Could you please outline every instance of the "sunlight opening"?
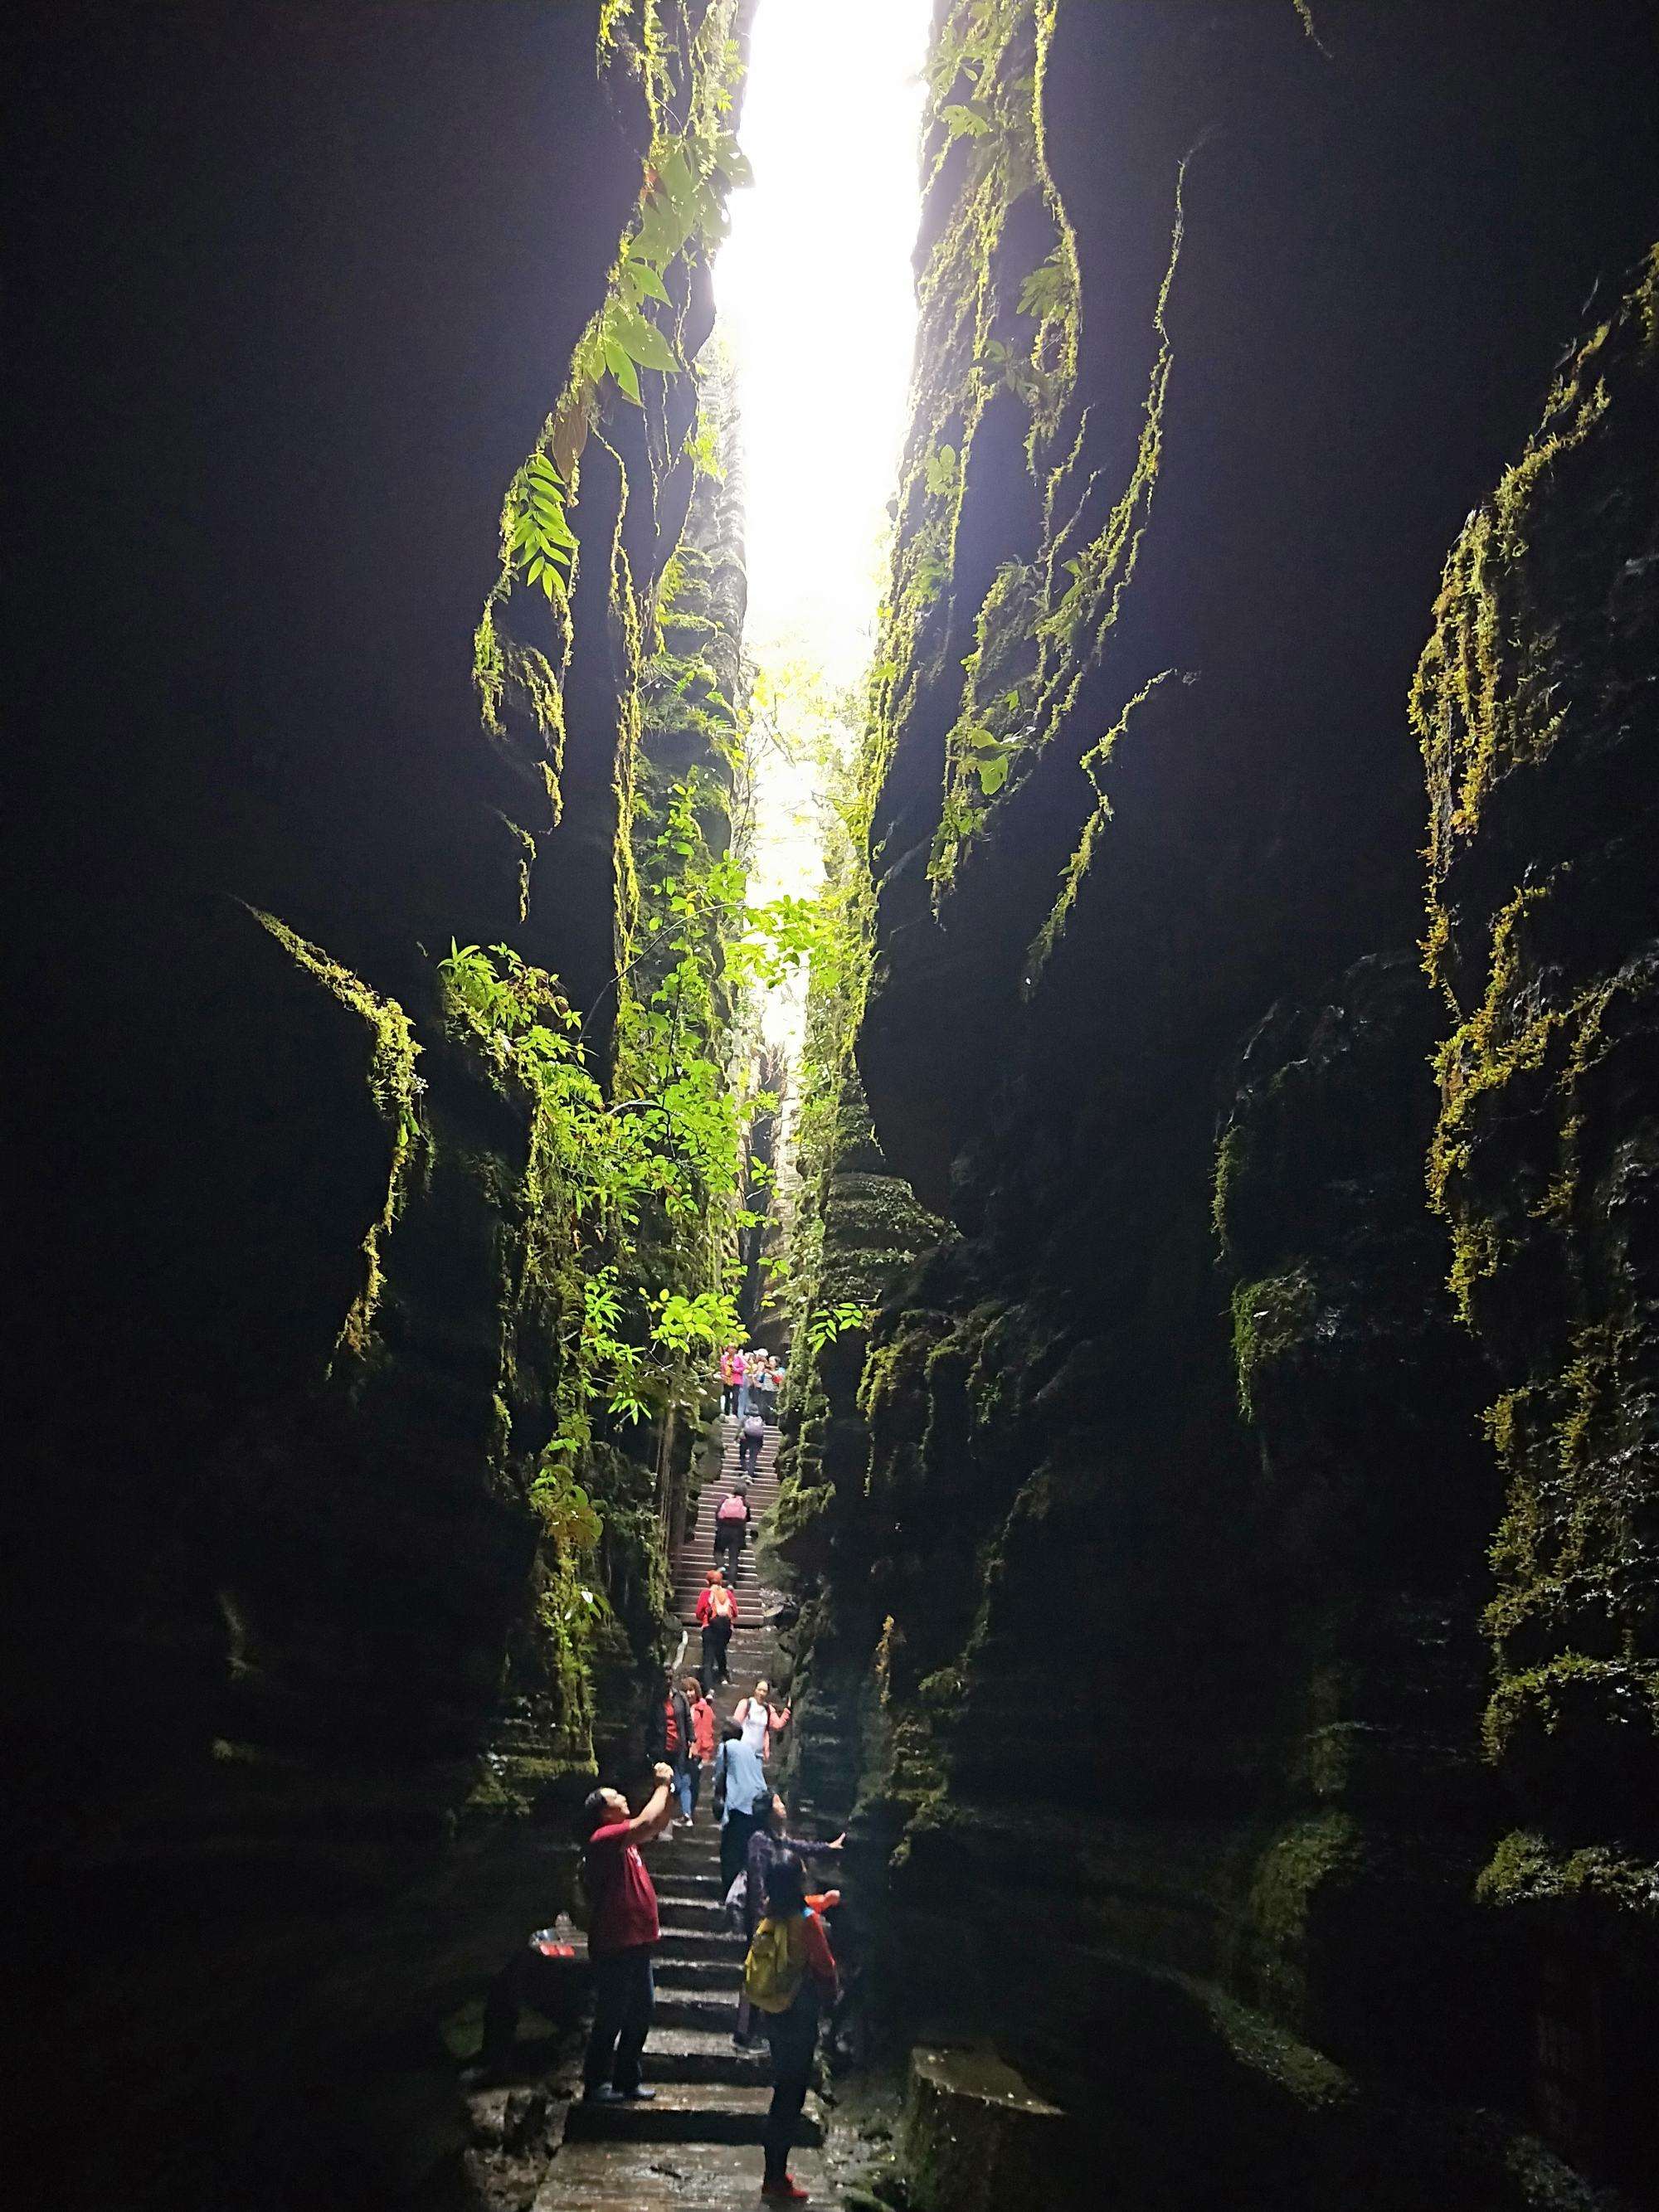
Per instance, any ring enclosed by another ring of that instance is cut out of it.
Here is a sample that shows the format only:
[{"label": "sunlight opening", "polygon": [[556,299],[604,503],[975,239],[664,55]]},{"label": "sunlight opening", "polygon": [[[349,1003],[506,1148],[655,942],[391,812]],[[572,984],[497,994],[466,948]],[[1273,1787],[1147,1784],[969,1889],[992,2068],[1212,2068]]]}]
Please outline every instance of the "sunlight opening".
[{"label": "sunlight opening", "polygon": [[[918,143],[931,0],[759,0],[739,137],[754,168],[754,188],[732,196],[731,232],[714,269],[720,331],[736,379],[744,477],[749,606],[745,643],[758,672],[756,810],[750,869],[751,900],[813,894],[822,877],[819,821],[824,747],[850,744],[852,702],[871,659],[907,401],[916,316],[910,260],[919,220]],[[788,1046],[799,1032],[800,993],[774,994],[764,1020],[769,1041]]]}]

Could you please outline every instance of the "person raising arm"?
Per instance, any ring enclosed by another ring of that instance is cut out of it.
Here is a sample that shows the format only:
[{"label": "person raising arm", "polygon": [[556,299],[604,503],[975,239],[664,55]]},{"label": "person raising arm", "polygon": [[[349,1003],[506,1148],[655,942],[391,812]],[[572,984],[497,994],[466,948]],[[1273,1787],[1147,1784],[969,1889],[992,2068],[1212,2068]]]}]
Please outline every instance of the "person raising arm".
[{"label": "person raising arm", "polygon": [[585,2099],[596,2103],[649,2100],[655,2092],[641,2086],[641,2056],[655,2006],[652,1959],[659,1935],[657,1897],[639,1848],[662,1837],[672,1823],[674,1770],[663,1761],[653,1768],[655,1789],[641,1814],[630,1816],[627,1799],[613,1789],[597,1789],[586,1799],[583,1814],[589,1831],[581,1868],[589,1910],[588,1948],[595,1995],[595,2014],[584,2065]]},{"label": "person raising arm", "polygon": [[773,1736],[781,1732],[789,1723],[791,1714],[787,1705],[781,1709],[771,1703],[769,1681],[762,1677],[756,1684],[753,1694],[742,1698],[735,1708],[732,1717],[742,1731],[744,1741],[763,1759],[770,1759]]}]

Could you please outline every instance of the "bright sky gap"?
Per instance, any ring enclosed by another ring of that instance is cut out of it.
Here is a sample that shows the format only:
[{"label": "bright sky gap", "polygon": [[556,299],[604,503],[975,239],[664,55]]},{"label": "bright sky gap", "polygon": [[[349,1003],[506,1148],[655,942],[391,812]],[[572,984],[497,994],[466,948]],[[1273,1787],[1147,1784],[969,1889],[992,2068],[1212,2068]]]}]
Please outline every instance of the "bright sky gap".
[{"label": "bright sky gap", "polygon": [[[876,611],[884,586],[888,519],[905,417],[915,324],[911,258],[919,217],[918,137],[930,0],[759,0],[739,137],[755,171],[755,187],[732,196],[731,234],[714,268],[720,331],[735,372],[744,455],[749,600],[746,646],[759,670],[775,676],[791,666],[836,690],[857,684],[872,656]],[[757,903],[785,891],[810,896],[820,873],[810,769],[787,767],[762,749],[750,891]]]}]

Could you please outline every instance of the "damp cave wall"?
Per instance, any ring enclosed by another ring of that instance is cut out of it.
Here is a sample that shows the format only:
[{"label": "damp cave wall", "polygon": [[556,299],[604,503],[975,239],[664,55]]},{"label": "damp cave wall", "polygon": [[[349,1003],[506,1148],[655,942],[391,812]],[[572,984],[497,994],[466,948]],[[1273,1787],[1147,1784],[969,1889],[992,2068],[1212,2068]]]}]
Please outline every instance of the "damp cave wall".
[{"label": "damp cave wall", "polygon": [[[24,2125],[12,2172],[64,2203],[386,2204],[456,2172],[465,2140],[442,2027],[565,1893],[567,1812],[599,1755],[624,1775],[634,1683],[663,1626],[653,1470],[602,1445],[586,1476],[607,1516],[598,1571],[614,1612],[577,1664],[538,1608],[549,1568],[525,1473],[552,1419],[551,1308],[532,1285],[533,1105],[459,1040],[441,1009],[432,965],[450,943],[505,941],[563,977],[601,1056],[631,900],[626,852],[647,594],[694,500],[691,465],[672,464],[696,396],[647,374],[646,410],[603,425],[576,519],[593,552],[578,592],[556,807],[522,714],[488,741],[473,674],[473,634],[496,573],[502,496],[552,409],[638,199],[651,118],[626,30],[598,66],[601,9],[556,6],[99,6],[32,12],[17,42],[11,369],[13,683],[8,1089],[8,1855],[23,1887],[11,2074]],[[736,514],[705,504],[696,526],[721,562],[721,614],[742,618]],[[713,313],[703,267],[675,285],[677,330],[694,354]],[[556,651],[544,603],[511,605],[523,641]],[[674,42],[704,11],[659,9]]]},{"label": "damp cave wall", "polygon": [[[841,1212],[848,1279],[871,1259],[883,1302],[868,1340],[828,1346],[805,1392],[780,1529],[805,1591],[799,1788],[851,1831],[870,2010],[905,2032],[988,2033],[1074,2111],[1124,2201],[1158,2204],[1573,2203],[1651,2187],[1652,1875],[1650,1062],[1653,329],[1650,289],[1620,313],[1651,241],[1656,203],[1653,25],[1644,9],[1314,7],[1202,8],[942,8],[934,52],[965,40],[975,68],[933,84],[986,122],[926,138],[920,361],[873,724],[875,968],[859,1032],[844,1168],[900,1176],[951,1225],[908,1269],[888,1231]],[[1076,289],[1058,341],[1018,309],[1024,280],[1069,232]],[[1003,789],[957,835],[964,753],[989,731],[1012,757]],[[1546,397],[1580,344],[1591,354],[1570,403]],[[1049,371],[1021,388],[998,344]]]}]

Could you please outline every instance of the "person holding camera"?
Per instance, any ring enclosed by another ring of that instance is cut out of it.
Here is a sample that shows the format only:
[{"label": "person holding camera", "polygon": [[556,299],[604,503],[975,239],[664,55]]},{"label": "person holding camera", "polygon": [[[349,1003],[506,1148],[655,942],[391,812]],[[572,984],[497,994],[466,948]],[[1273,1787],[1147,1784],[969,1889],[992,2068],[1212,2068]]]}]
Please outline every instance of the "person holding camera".
[{"label": "person holding camera", "polygon": [[639,1848],[666,1833],[672,1820],[674,1769],[664,1761],[653,1768],[654,1792],[640,1814],[630,1815],[627,1799],[616,1789],[596,1789],[584,1802],[588,1833],[580,1870],[588,1923],[588,1949],[596,2009],[584,2064],[585,2101],[603,2104],[651,2100],[656,2093],[641,2083],[641,2057],[655,2007],[652,1957],[660,1935],[656,1893]]}]

